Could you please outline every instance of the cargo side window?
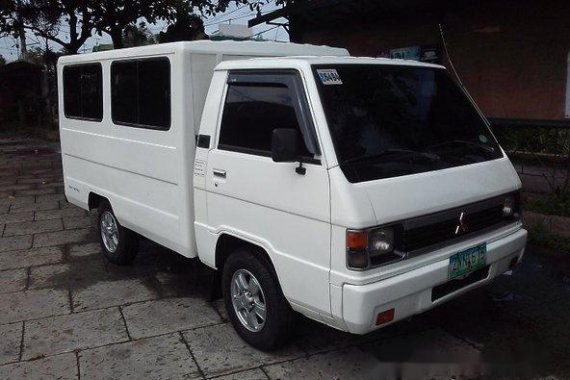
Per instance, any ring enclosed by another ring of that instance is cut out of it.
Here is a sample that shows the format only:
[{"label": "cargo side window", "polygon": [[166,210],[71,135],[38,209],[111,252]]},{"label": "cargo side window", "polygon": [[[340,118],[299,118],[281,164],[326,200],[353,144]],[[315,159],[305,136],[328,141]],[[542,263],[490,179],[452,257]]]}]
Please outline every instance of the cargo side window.
[{"label": "cargo side window", "polygon": [[115,124],[143,128],[162,130],[169,130],[171,122],[171,86],[170,63],[167,57],[120,61],[113,62],[111,66],[111,93],[112,119]]},{"label": "cargo side window", "polygon": [[63,67],[63,81],[64,113],[66,118],[97,121],[101,121],[103,116],[102,75],[102,68],[100,64],[83,64],[79,65],[71,65]]},{"label": "cargo side window", "polygon": [[[251,154],[271,156],[271,144],[273,130],[277,128],[287,128],[300,130],[299,119],[294,105],[295,96],[285,83],[236,82],[229,84],[222,117],[222,122],[218,147],[223,150],[228,150]],[[304,156],[313,158],[300,138],[300,150]]]}]

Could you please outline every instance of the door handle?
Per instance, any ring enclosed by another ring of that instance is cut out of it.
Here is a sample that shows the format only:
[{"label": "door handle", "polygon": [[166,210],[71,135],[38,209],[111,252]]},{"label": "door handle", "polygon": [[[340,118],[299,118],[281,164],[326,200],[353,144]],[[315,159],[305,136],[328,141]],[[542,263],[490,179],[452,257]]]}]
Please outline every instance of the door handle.
[{"label": "door handle", "polygon": [[213,169],[213,172],[214,176],[224,178],[226,178],[226,172],[225,170],[217,169]]}]

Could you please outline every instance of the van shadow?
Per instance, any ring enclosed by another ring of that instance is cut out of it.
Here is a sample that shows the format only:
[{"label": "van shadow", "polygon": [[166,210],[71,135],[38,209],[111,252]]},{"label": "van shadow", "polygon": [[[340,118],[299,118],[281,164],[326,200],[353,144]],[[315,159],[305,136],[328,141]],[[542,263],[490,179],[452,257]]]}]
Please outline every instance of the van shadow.
[{"label": "van shadow", "polygon": [[[356,350],[376,364],[395,366],[399,369],[424,365],[456,365],[459,371],[475,371],[476,377],[489,375],[526,377],[551,375],[555,373],[570,373],[570,365],[567,359],[567,348],[570,344],[570,335],[567,328],[570,323],[570,288],[568,260],[561,262],[527,253],[524,261],[511,275],[501,276],[488,286],[473,291],[420,315],[394,324],[367,335],[361,336],[344,333],[299,315],[291,346],[299,347],[309,356],[344,349]],[[39,275],[31,285],[67,288],[77,291],[103,281],[136,279],[163,297],[187,297],[209,301],[212,288],[212,270],[196,259],[188,259],[148,240],[142,239],[138,256],[131,266],[118,266],[106,262],[98,245],[91,242],[89,254],[79,258],[71,256],[70,248],[66,248],[67,262],[44,267],[43,284]],[[222,303],[218,300],[211,303],[227,321]]]}]

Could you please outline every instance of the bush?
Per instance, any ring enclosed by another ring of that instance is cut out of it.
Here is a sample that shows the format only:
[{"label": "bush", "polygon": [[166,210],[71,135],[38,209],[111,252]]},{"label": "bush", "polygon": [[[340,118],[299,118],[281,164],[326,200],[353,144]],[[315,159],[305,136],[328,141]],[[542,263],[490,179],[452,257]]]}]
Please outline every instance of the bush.
[{"label": "bush", "polygon": [[528,229],[528,243],[541,247],[549,248],[557,251],[561,251],[565,253],[570,253],[570,239],[556,235],[547,230],[545,226],[539,224]]},{"label": "bush", "polygon": [[543,214],[565,216],[570,217],[570,191],[557,189],[544,198],[523,202],[523,209]]}]

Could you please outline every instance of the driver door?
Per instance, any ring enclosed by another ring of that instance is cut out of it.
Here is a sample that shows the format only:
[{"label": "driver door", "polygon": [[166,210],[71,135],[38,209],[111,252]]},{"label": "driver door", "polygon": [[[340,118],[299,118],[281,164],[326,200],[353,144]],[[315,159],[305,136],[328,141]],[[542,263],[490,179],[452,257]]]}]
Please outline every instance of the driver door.
[{"label": "driver door", "polygon": [[[329,289],[330,245],[330,205],[328,172],[321,162],[317,139],[300,75],[297,71],[249,71],[231,72],[228,77],[226,93],[219,131],[214,149],[209,152],[206,177],[208,216],[208,225],[217,233],[229,233],[262,246],[270,256],[284,293],[290,302],[306,306],[320,313],[330,314]],[[275,163],[271,157],[271,136],[275,128],[296,128],[303,137],[301,150],[306,171],[304,175],[296,172],[297,163]]]}]

